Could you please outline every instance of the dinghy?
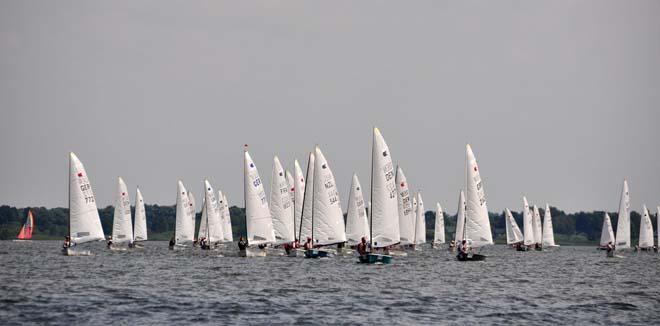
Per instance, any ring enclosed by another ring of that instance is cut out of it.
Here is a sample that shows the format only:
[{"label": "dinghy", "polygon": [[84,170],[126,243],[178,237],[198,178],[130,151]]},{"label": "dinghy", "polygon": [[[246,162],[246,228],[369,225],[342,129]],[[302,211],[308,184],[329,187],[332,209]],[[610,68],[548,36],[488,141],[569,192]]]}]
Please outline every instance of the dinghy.
[{"label": "dinghy", "polygon": [[555,243],[551,211],[549,205],[546,203],[544,214],[543,224],[542,237],[542,244],[543,248],[560,247]]},{"label": "dinghy", "polygon": [[265,246],[275,242],[275,236],[273,226],[273,221],[270,214],[269,206],[263,186],[263,184],[255,164],[246,148],[244,154],[244,192],[247,238],[248,246],[245,250],[241,250],[239,254],[245,257],[262,257],[266,256]]},{"label": "dinghy", "polygon": [[[469,144],[466,147],[466,206],[465,239],[471,239],[471,248],[479,248],[493,244],[491,229],[486,202],[485,193],[476,159]],[[475,253],[464,256],[460,254],[456,257],[461,261],[476,261],[485,260],[486,256]]]},{"label": "dinghy", "polygon": [[454,251],[459,244],[464,240],[465,211],[466,205],[464,191],[460,190],[459,194],[459,198],[457,212],[457,217],[455,234],[454,243],[452,247],[451,245],[449,250]]},{"label": "dinghy", "polygon": [[112,250],[125,250],[133,243],[133,231],[130,201],[126,185],[123,179],[119,176],[114,211],[112,235],[112,240],[108,242],[108,248]]},{"label": "dinghy", "polygon": [[135,205],[135,218],[133,238],[133,247],[139,248],[143,246],[140,243],[148,240],[147,233],[146,213],[145,208],[143,197],[139,188],[139,186],[136,190]]},{"label": "dinghy", "polygon": [[522,251],[526,251],[531,248],[534,247],[535,243],[534,232],[532,212],[531,211],[526,197],[523,196],[523,219],[524,237],[523,244],[525,245],[517,250]]},{"label": "dinghy", "polygon": [[314,171],[312,191],[311,238],[314,249],[305,251],[305,258],[316,258],[328,256],[328,251],[319,248],[326,246],[341,244],[346,242],[345,228],[343,214],[340,203],[339,195],[334,176],[328,163],[320,148],[316,146],[314,154]]},{"label": "dinghy", "polygon": [[369,241],[369,228],[364,199],[360,183],[356,174],[353,174],[348,204],[346,222],[346,231],[347,245],[353,247],[358,245],[363,237],[364,237],[367,242]]},{"label": "dinghy", "polygon": [[273,158],[273,168],[271,176],[270,199],[270,213],[272,220],[275,237],[274,245],[277,246],[294,242],[295,238],[294,233],[294,208],[291,200],[290,187],[285,175],[284,170],[277,156]]},{"label": "dinghy", "polygon": [[88,176],[83,165],[74,153],[71,152],[69,164],[69,226],[68,243],[65,243],[63,250],[63,255],[74,256],[91,255],[90,250],[76,250],[75,246],[92,241],[101,241],[105,239],[99,216],[95,199]]},{"label": "dinghy", "polygon": [[193,205],[190,201],[189,193],[186,189],[182,181],[178,180],[177,185],[176,212],[175,219],[175,232],[173,241],[170,242],[170,249],[182,249],[193,245],[194,238],[194,220],[191,216],[191,213],[195,211],[192,209]]},{"label": "dinghy", "polygon": [[415,230],[414,241],[415,250],[420,251],[422,244],[426,243],[426,232],[425,213],[425,209],[422,197],[421,191],[418,191],[416,197],[416,216],[414,230]]},{"label": "dinghy", "polygon": [[611,220],[609,214],[605,212],[604,215],[603,223],[599,245],[599,249],[606,250],[609,243],[614,244],[615,242],[614,232],[612,226]]},{"label": "dinghy", "polygon": [[388,264],[392,262],[392,256],[388,254],[388,248],[400,243],[398,203],[397,196],[397,188],[395,181],[394,169],[390,151],[383,137],[378,128],[373,128],[372,150],[371,183],[371,199],[372,205],[370,211],[370,234],[371,244],[369,253],[359,256],[359,262],[371,264],[377,263]]},{"label": "dinghy", "polygon": [[233,242],[233,233],[230,214],[229,207],[226,195],[219,191],[218,194],[218,200],[220,200],[219,207],[221,211],[222,226],[223,234],[223,242],[228,243]]},{"label": "dinghy", "polygon": [[433,247],[438,248],[445,243],[445,235],[444,218],[444,214],[441,205],[438,203],[436,203],[436,215],[434,233]]},{"label": "dinghy", "polygon": [[400,237],[400,247],[405,248],[414,244],[414,239],[415,235],[414,228],[416,215],[413,210],[410,192],[405,174],[400,166],[397,166],[396,178],[398,206]]},{"label": "dinghy", "polygon": [[630,203],[629,190],[627,180],[624,179],[621,194],[619,206],[616,239],[616,250],[622,249],[626,249],[631,247],[630,231]]},{"label": "dinghy", "polygon": [[535,204],[533,207],[533,220],[532,220],[535,248],[538,252],[542,250],[542,241],[543,243],[542,234],[542,226],[540,214],[538,207]]},{"label": "dinghy", "polygon": [[652,250],[654,244],[653,233],[653,229],[652,224],[648,210],[646,206],[647,205],[643,205],[642,216],[640,221],[639,242],[638,247],[639,245],[640,250],[644,251],[648,251]]},{"label": "dinghy", "polygon": [[215,248],[218,244],[222,242],[224,238],[224,234],[222,228],[222,222],[220,215],[220,210],[218,206],[218,202],[213,188],[208,180],[204,180],[205,192],[204,197],[204,201],[202,209],[202,218],[200,223],[205,223],[205,233],[201,234],[198,238],[201,242],[202,236],[204,239],[203,243],[199,243],[201,248],[207,250]]},{"label": "dinghy", "polygon": [[505,210],[506,233],[507,239],[507,245],[515,245],[523,242],[523,235],[516,222],[510,210],[507,207]]},{"label": "dinghy", "polygon": [[34,227],[34,218],[31,210],[29,208],[28,211],[25,223],[22,226],[17,237],[18,238],[13,241],[31,241]]}]

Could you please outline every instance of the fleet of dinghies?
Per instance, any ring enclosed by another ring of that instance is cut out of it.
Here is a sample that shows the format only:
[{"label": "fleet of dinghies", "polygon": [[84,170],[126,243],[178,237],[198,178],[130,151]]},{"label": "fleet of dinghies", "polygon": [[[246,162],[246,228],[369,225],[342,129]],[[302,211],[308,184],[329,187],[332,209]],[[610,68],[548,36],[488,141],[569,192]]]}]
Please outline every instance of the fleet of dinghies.
[{"label": "fleet of dinghies", "polygon": [[[389,264],[395,256],[406,256],[406,250],[418,250],[427,241],[426,214],[421,189],[413,195],[402,168],[394,165],[389,148],[378,128],[373,128],[370,186],[369,192],[364,191],[357,175],[352,175],[345,220],[343,214],[338,186],[329,163],[319,146],[309,153],[306,172],[295,159],[292,173],[284,168],[278,157],[274,156],[268,196],[255,163],[245,145],[244,154],[244,177],[245,237],[240,238],[238,256],[262,257],[271,252],[281,255],[318,258],[357,253],[360,263]],[[169,249],[178,250],[195,247],[212,250],[234,241],[230,212],[226,194],[220,190],[216,192],[208,180],[204,180],[200,223],[195,236],[196,213],[194,196],[179,179],[177,186],[175,226]],[[494,244],[481,174],[470,144],[466,145],[465,190],[459,192],[454,238],[448,246],[451,251],[458,251],[458,261],[478,261],[486,258],[480,249]],[[74,153],[69,154],[69,229],[63,249],[65,255],[91,255],[90,250],[83,247],[85,243],[105,240],[91,183],[83,165]],[[519,251],[540,250],[556,247],[551,208],[546,202],[542,217],[538,206],[529,204],[523,195],[522,231],[512,212],[507,207],[504,212],[507,245]],[[117,250],[139,247],[147,238],[147,220],[144,201],[140,188],[136,188],[134,220],[131,214],[131,203],[126,182],[118,176],[111,236],[107,240],[108,249]],[[599,248],[608,250],[608,257],[613,256],[613,250],[630,248],[630,200],[628,182],[624,180],[619,205],[616,234],[609,214],[605,212]],[[638,250],[656,250],[650,213],[644,204],[640,226]],[[440,203],[436,203],[432,248],[441,248],[445,241],[445,215]],[[34,225],[33,214],[30,210],[18,237],[21,241],[30,239]],[[660,235],[660,219],[657,230]]]}]

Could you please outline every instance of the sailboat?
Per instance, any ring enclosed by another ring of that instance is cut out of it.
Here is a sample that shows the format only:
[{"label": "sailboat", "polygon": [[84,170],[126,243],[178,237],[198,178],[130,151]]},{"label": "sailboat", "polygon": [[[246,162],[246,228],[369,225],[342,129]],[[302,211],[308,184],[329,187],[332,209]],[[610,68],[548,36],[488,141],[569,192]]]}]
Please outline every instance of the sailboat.
[{"label": "sailboat", "polygon": [[[189,206],[188,213],[192,221],[192,222],[193,238],[194,236],[194,231],[196,228],[196,204],[194,196],[192,192],[193,191],[189,191],[188,190],[187,195],[189,199]],[[196,246],[199,239],[193,239],[193,245]]]},{"label": "sailboat", "polygon": [[627,180],[624,179],[619,206],[617,227],[616,234],[616,249],[626,249],[631,247],[630,230],[630,201],[629,190]]},{"label": "sailboat", "polygon": [[549,205],[546,203],[544,214],[543,226],[542,235],[542,244],[543,248],[558,247],[560,246],[555,243],[554,237],[554,233],[552,220],[551,211]]},{"label": "sailboat", "polygon": [[202,210],[202,221],[206,224],[205,233],[203,233],[199,239],[201,248],[206,250],[215,248],[218,244],[222,242],[224,238],[224,234],[222,228],[222,224],[223,222],[220,216],[220,211],[218,207],[218,202],[213,188],[208,180],[204,180],[205,192],[204,200]]},{"label": "sailboat", "polygon": [[302,201],[298,238],[301,243],[305,242],[307,238],[311,240],[312,226],[312,208],[314,180],[315,158],[314,153],[310,152],[308,159],[307,169],[306,172],[304,190]]},{"label": "sailboat", "polygon": [[194,221],[191,217],[191,212],[194,211],[190,208],[194,205],[190,202],[190,198],[186,189],[182,181],[178,180],[177,185],[176,212],[175,221],[175,232],[173,241],[170,241],[170,249],[177,249],[184,248],[193,244],[194,238]]},{"label": "sailboat", "polygon": [[534,205],[532,210],[533,214],[533,218],[532,222],[533,228],[534,239],[536,247],[534,248],[537,250],[542,250],[542,241],[543,243],[542,234],[542,226],[540,214],[538,207]]},{"label": "sailboat", "polygon": [[599,249],[606,249],[607,245],[611,243],[614,244],[615,242],[615,238],[610,217],[608,213],[604,213],[603,225],[602,228],[600,241],[599,245]]},{"label": "sailboat", "polygon": [[108,242],[108,248],[114,250],[125,250],[133,243],[133,232],[130,201],[126,185],[122,178],[119,176],[114,211],[112,235],[112,240]]},{"label": "sailboat", "polygon": [[271,176],[270,199],[270,213],[272,220],[275,237],[274,245],[281,245],[287,243],[291,243],[295,240],[294,233],[294,208],[291,199],[290,188],[283,169],[278,157],[276,155],[273,160],[273,168]]},{"label": "sailboat", "polygon": [[399,218],[400,240],[400,246],[404,247],[413,245],[415,236],[414,229],[416,215],[413,210],[410,192],[405,174],[400,166],[397,166],[395,182],[397,186],[398,212]]},{"label": "sailboat", "polygon": [[226,195],[219,191],[218,194],[218,198],[220,201],[219,209],[222,211],[221,218],[223,222],[222,231],[223,229],[223,242],[229,242],[229,243],[233,242],[233,233],[230,214],[228,202]]},{"label": "sailboat", "polygon": [[269,206],[263,186],[263,184],[255,164],[246,148],[244,154],[244,192],[246,224],[248,248],[240,251],[240,255],[246,257],[262,257],[266,256],[265,246],[275,242],[275,236],[273,226],[273,221],[270,214]]},{"label": "sailboat", "polygon": [[133,237],[133,247],[142,247],[139,243],[148,240],[147,233],[146,213],[145,208],[143,197],[139,188],[139,186],[136,190],[135,209],[135,221]]},{"label": "sailboat", "polygon": [[523,241],[523,235],[516,222],[510,210],[507,207],[505,210],[506,233],[507,239],[507,245],[512,245],[517,244]]},{"label": "sailboat", "polygon": [[21,228],[17,237],[18,238],[13,241],[31,241],[34,227],[34,218],[31,210],[29,208],[25,222]]},{"label": "sailboat", "polygon": [[421,245],[426,243],[426,232],[425,213],[425,209],[421,193],[421,191],[418,191],[416,197],[416,203],[417,203],[415,224],[414,228],[415,232],[414,239],[415,250],[421,250]]},{"label": "sailboat", "polygon": [[72,151],[69,162],[69,232],[67,240],[63,249],[63,254],[70,256],[87,255],[92,255],[89,250],[82,251],[74,250],[76,245],[94,241],[100,241],[105,240],[104,233],[101,224],[95,199],[88,176],[82,163]]},{"label": "sailboat", "polygon": [[297,158],[294,162],[294,182],[293,186],[294,196],[294,236],[297,241],[301,241],[300,235],[302,215],[303,211],[303,206],[305,190],[305,182],[306,176],[304,176]]},{"label": "sailboat", "polygon": [[535,240],[533,222],[533,215],[531,211],[526,197],[523,196],[523,222],[524,238],[523,242],[524,246],[519,248],[518,251],[526,251],[531,248],[535,245]]},{"label": "sailboat", "polygon": [[643,213],[640,222],[639,241],[638,245],[640,249],[644,251],[651,250],[654,244],[653,231],[652,223],[650,217],[649,212],[646,206],[647,205],[643,205]]},{"label": "sailboat", "polygon": [[[400,242],[399,221],[397,191],[397,187],[395,183],[395,173],[391,155],[389,148],[378,128],[373,129],[371,168],[371,199],[372,205],[369,212],[370,216],[370,252],[366,255],[361,255],[358,260],[362,263],[367,263],[371,264],[376,263],[389,264],[392,260],[392,256],[388,254],[387,248],[391,246],[396,245]],[[378,254],[378,250],[382,250],[383,254]]]},{"label": "sailboat", "polygon": [[367,217],[364,199],[360,183],[356,174],[353,174],[348,204],[346,222],[346,232],[347,244],[352,247],[358,245],[363,237],[369,242],[369,225]]},{"label": "sailboat", "polygon": [[[312,193],[311,239],[314,248],[339,244],[346,242],[345,226],[337,188],[334,176],[326,159],[319,147],[316,146],[314,155],[315,159]],[[328,256],[328,251],[322,250],[305,250],[305,258],[316,258]]]},{"label": "sailboat", "polygon": [[445,243],[445,235],[444,218],[444,214],[441,205],[438,203],[436,203],[436,215],[434,233],[433,247],[438,248]]},{"label": "sailboat", "polygon": [[[471,247],[478,248],[493,244],[491,229],[486,202],[485,193],[478,166],[470,145],[466,145],[466,207],[465,238],[471,241]],[[478,254],[466,255],[462,255],[459,251],[458,260],[463,261],[474,260],[472,261],[484,260],[486,256]]]},{"label": "sailboat", "polygon": [[197,238],[198,242],[207,235],[208,231],[207,230],[207,221],[208,223],[206,208],[205,210],[206,205],[205,198],[204,196],[202,199],[202,208],[200,221],[197,235],[196,240]]},{"label": "sailboat", "polygon": [[457,217],[454,242],[454,247],[450,246],[450,250],[454,251],[457,245],[458,246],[464,239],[465,211],[466,206],[464,190],[460,190],[459,194],[459,198],[457,212]]}]

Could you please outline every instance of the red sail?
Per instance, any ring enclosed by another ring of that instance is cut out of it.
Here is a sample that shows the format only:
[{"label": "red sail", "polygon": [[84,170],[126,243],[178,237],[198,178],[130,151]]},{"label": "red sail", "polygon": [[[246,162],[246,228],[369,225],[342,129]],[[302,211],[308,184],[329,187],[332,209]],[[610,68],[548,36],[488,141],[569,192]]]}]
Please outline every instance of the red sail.
[{"label": "red sail", "polygon": [[31,210],[29,210],[28,213],[27,219],[25,223],[22,227],[19,233],[17,238],[21,240],[28,240],[32,238],[32,234],[34,225],[34,219]]}]

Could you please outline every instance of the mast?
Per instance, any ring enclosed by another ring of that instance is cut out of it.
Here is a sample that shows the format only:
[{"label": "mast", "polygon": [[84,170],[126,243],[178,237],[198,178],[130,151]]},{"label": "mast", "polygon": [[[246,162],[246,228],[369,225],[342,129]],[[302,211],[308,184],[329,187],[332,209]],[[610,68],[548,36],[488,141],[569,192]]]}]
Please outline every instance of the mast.
[{"label": "mast", "polygon": [[[311,238],[312,248],[314,248],[314,208],[315,200],[314,183],[312,183],[312,199],[311,220]],[[316,173],[318,169],[314,168],[314,173]],[[315,150],[319,147],[316,145]],[[302,226],[302,218],[301,220],[301,228]],[[316,161],[316,156],[315,158],[315,163]],[[313,179],[316,181],[316,178]],[[308,168],[309,170],[309,166],[308,164]],[[307,186],[306,189],[307,191]]]},{"label": "mast", "polygon": [[[371,165],[370,196],[370,200],[373,201],[373,182],[374,177],[373,173],[374,169],[374,159],[375,135],[375,130],[372,130],[372,155],[371,159],[372,163]],[[369,208],[369,230],[370,234],[369,238],[369,252],[371,252],[373,247],[373,206]]]},{"label": "mast", "polygon": [[68,229],[69,243],[70,245],[71,237],[71,187],[71,155],[70,153],[69,165],[69,169],[68,176],[69,176],[67,184],[68,184],[68,204],[69,210]]},{"label": "mast", "polygon": [[[304,212],[305,198],[307,195],[307,185],[305,185],[305,190],[303,193],[303,201],[301,211],[301,218],[299,227],[298,238],[299,241],[302,241],[301,237]],[[312,153],[310,151],[310,155],[308,157],[308,162],[306,171],[305,184],[309,178],[309,174],[311,158]],[[313,218],[312,220],[312,233],[313,231]],[[311,185],[313,189],[313,182]],[[313,213],[313,209],[312,207],[312,211]],[[294,218],[295,220],[295,215]]]},{"label": "mast", "polygon": [[244,156],[243,154],[244,160],[243,166],[244,168],[244,214],[245,226],[246,238],[245,238],[248,245],[249,247],[249,238],[247,232],[248,227],[247,226],[247,195],[246,184],[245,179],[247,175],[245,153],[247,152],[248,144],[244,144]]}]

